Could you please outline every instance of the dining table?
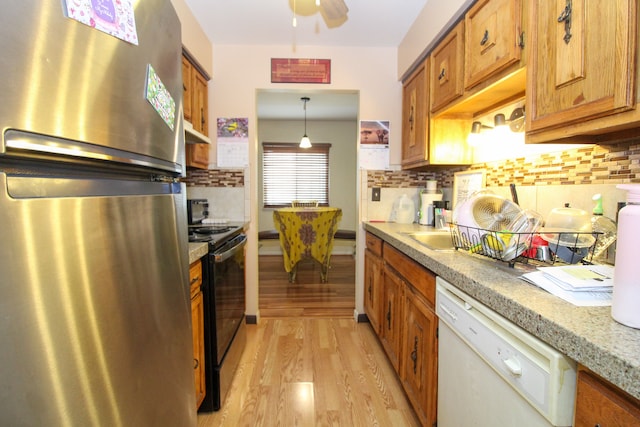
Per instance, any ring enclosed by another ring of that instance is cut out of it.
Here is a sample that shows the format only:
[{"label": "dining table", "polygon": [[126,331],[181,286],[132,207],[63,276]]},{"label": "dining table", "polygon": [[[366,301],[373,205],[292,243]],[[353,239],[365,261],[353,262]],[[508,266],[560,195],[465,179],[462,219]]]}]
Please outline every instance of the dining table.
[{"label": "dining table", "polygon": [[334,242],[334,237],[338,229],[338,225],[342,217],[342,209],[334,207],[289,207],[274,209],[273,218],[275,227],[279,234],[279,240],[283,254],[285,270],[288,274],[289,282],[295,282],[298,264],[302,260],[310,258],[319,263],[321,267],[321,282],[326,284],[328,277],[328,272],[330,265],[330,260]]}]

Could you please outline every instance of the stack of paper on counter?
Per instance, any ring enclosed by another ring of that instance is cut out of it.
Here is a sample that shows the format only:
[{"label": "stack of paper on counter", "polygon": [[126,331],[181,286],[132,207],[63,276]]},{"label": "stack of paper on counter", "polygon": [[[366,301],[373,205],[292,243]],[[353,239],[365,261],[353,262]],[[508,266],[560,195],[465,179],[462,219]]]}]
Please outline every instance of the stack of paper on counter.
[{"label": "stack of paper on counter", "polygon": [[611,305],[613,285],[613,279],[614,267],[607,265],[569,265],[565,266],[539,267],[537,271],[524,274],[520,278],[533,284],[575,305],[582,306],[606,306]]}]

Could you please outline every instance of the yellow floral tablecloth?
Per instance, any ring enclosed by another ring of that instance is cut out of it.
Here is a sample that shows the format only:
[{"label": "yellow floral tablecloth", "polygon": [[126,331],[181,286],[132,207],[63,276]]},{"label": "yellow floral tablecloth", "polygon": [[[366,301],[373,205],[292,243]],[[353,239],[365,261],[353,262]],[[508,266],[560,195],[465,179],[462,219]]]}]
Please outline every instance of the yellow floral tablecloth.
[{"label": "yellow floral tablecloth", "polygon": [[342,216],[341,208],[324,207],[306,208],[282,208],[274,211],[273,216],[275,227],[278,231],[280,244],[283,252],[285,269],[289,274],[289,281],[294,283],[296,275],[298,262],[306,258],[312,258],[321,265],[321,279],[323,283],[327,282],[327,277],[335,234]]}]

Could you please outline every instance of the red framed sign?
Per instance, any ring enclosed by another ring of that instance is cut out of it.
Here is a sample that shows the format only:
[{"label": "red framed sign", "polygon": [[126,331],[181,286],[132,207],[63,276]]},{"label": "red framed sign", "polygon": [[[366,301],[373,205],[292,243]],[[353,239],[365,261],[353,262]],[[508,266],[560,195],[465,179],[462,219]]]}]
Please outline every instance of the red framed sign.
[{"label": "red framed sign", "polygon": [[331,59],[309,59],[287,58],[271,58],[271,83],[314,83],[327,84],[331,83]]}]

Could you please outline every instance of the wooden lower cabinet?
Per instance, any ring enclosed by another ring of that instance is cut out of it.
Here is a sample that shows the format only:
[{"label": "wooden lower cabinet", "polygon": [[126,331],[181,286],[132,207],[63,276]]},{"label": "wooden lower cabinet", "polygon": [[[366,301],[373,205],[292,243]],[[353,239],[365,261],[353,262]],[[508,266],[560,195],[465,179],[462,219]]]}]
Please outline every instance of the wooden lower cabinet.
[{"label": "wooden lower cabinet", "polygon": [[382,240],[371,233],[366,233],[366,246],[364,260],[365,269],[364,270],[364,279],[365,283],[364,294],[364,306],[365,312],[372,327],[377,334],[380,334],[382,311],[382,302],[383,298],[382,289]]},{"label": "wooden lower cabinet", "polygon": [[383,314],[380,337],[383,346],[396,372],[400,373],[401,329],[403,320],[403,312],[402,308],[404,283],[400,277],[392,270],[385,267],[383,278]]},{"label": "wooden lower cabinet", "polygon": [[383,263],[382,268],[381,300],[382,309],[378,336],[393,367],[401,380],[404,389],[423,426],[432,426],[436,424],[437,398],[437,334],[438,320],[434,310],[435,302],[435,275],[390,245],[384,243],[382,250]]},{"label": "wooden lower cabinet", "polygon": [[206,394],[204,353],[205,355],[204,336],[204,323],[203,294],[201,290],[202,280],[202,265],[200,259],[190,265],[189,273],[191,294],[191,313],[192,317],[193,355],[194,378],[196,399],[196,409],[200,406]]},{"label": "wooden lower cabinet", "polygon": [[405,326],[402,336],[402,365],[401,377],[404,388],[415,410],[423,425],[432,426],[436,424],[437,400],[437,334],[438,320],[432,306],[428,305],[424,298],[409,285],[405,290],[404,310]]},{"label": "wooden lower cabinet", "polygon": [[370,323],[375,332],[379,335],[381,326],[381,314],[383,294],[382,293],[382,259],[370,250],[366,248],[365,253],[365,265],[364,278],[365,282],[364,297],[364,309]]},{"label": "wooden lower cabinet", "polygon": [[640,401],[625,393],[582,366],[579,366],[578,372],[575,417],[574,427],[623,427],[640,426]]}]

